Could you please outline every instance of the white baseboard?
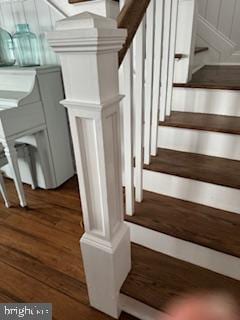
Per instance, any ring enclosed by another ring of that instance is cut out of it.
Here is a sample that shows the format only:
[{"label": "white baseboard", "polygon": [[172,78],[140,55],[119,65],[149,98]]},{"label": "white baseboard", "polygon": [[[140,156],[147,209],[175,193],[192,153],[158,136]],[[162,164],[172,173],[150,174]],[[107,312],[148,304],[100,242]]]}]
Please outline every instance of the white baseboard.
[{"label": "white baseboard", "polygon": [[191,179],[184,178],[172,175],[161,173],[148,170],[143,170],[143,189],[147,191],[153,192],[180,199],[204,205],[223,210],[228,211],[235,213],[240,214],[240,190],[226,187],[209,183],[199,181]]},{"label": "white baseboard", "polygon": [[148,306],[147,305],[128,296],[123,294],[120,294],[120,299],[119,297],[120,303],[120,309],[125,312],[139,319],[140,320],[161,320],[165,319],[164,314],[165,313],[159,312],[159,311]]},{"label": "white baseboard", "polygon": [[180,151],[200,154],[230,159],[235,160],[240,160],[240,135],[229,134],[216,132],[207,131],[190,129],[170,127],[163,126],[159,126],[158,135],[158,147]]},{"label": "white baseboard", "polygon": [[240,280],[240,259],[236,257],[213,250],[196,244],[189,242],[149,229],[140,226],[132,223],[128,223],[130,228],[131,236],[131,241],[138,244],[153,250],[190,263],[204,268],[226,276],[230,277],[234,279]]},{"label": "white baseboard", "polygon": [[197,88],[174,88],[173,93],[172,110],[175,111],[192,112],[201,113],[205,113],[222,115],[233,116],[240,116],[240,110],[239,106],[240,96],[240,91],[230,90],[199,89]]}]

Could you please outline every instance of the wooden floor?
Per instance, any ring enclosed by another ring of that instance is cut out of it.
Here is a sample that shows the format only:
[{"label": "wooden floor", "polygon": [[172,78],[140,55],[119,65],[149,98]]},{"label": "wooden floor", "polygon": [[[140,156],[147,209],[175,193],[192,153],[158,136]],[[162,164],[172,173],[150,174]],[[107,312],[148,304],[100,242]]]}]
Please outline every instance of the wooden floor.
[{"label": "wooden floor", "polygon": [[[89,307],[85,278],[79,246],[79,240],[83,232],[81,225],[81,211],[76,178],[73,178],[58,190],[52,191],[38,190],[32,191],[29,187],[25,187],[27,199],[29,205],[29,209],[18,208],[16,195],[11,181],[7,179],[7,188],[14,207],[7,210],[1,202],[0,206],[0,303],[15,302],[44,302],[53,304],[53,319],[62,320],[107,320],[111,318]],[[135,319],[125,314],[120,319],[129,320]]]},{"label": "wooden floor", "polygon": [[240,90],[240,86],[239,82],[240,76],[240,66],[235,65],[233,66],[225,65],[227,66],[222,66],[206,66],[202,68],[194,74],[192,79],[189,83],[185,84],[174,84],[175,87],[204,88],[211,89],[236,90]]}]

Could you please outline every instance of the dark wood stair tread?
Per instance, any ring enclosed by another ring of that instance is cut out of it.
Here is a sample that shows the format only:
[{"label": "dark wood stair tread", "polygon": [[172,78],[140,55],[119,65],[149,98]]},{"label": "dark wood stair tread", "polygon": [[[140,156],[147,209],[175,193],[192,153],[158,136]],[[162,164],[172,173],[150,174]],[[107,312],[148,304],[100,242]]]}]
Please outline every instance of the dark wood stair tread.
[{"label": "dark wood stair tread", "polygon": [[188,241],[225,253],[238,257],[240,257],[240,240],[239,236],[240,232],[240,215],[220,210],[206,206],[154,193],[144,191],[144,199],[142,203],[135,203],[135,216],[125,216],[125,220],[132,223],[184,240]]},{"label": "dark wood stair tread", "polygon": [[196,180],[229,187],[240,189],[240,162],[238,161],[192,153],[178,151],[166,149],[158,149],[158,153],[156,157],[151,157],[151,165],[145,165],[144,169],[182,177]]},{"label": "dark wood stair tread", "polygon": [[138,245],[132,245],[132,269],[121,290],[122,293],[131,297],[156,309],[163,311],[168,303],[172,301],[172,299],[186,293],[201,290],[220,290],[232,294],[240,303],[240,286],[239,282],[235,280],[191,264],[145,248]]},{"label": "dark wood stair tread", "polygon": [[160,125],[165,126],[201,130],[218,132],[234,134],[240,134],[240,117],[228,116],[209,114],[196,113],[186,112],[180,112],[176,111],[171,113],[171,116],[166,118],[165,122],[160,122]]},{"label": "dark wood stair tread", "polygon": [[123,312],[121,315],[119,320],[139,320],[137,318],[128,314]]},{"label": "dark wood stair tread", "polygon": [[185,84],[179,83],[174,83],[174,87],[197,88],[215,89],[224,90],[240,90],[240,66],[236,65],[232,66],[227,65],[223,66],[205,66],[195,73],[194,74],[191,81]]},{"label": "dark wood stair tread", "polygon": [[184,56],[184,54],[178,53],[175,54],[175,59],[182,59]]},{"label": "dark wood stair tread", "polygon": [[195,54],[196,54],[208,51],[210,49],[207,47],[199,47],[199,46],[195,48]]},{"label": "dark wood stair tread", "polygon": [[[195,50],[195,54],[201,53],[209,50],[209,48],[207,47],[196,47]],[[175,55],[175,59],[179,59],[179,60],[185,57],[185,55],[181,53],[176,53]]]}]

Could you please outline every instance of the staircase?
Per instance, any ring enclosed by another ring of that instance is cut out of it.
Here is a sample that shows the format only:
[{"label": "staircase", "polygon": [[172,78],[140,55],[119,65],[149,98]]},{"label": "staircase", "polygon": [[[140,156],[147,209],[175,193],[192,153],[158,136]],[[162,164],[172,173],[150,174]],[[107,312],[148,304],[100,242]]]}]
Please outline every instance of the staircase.
[{"label": "staircase", "polygon": [[[122,217],[121,186],[121,168],[118,156],[119,148],[118,114],[118,109],[116,48],[122,40],[123,34],[109,20],[86,14],[79,16],[78,34],[86,38],[86,25],[98,27],[104,40],[93,38],[100,43],[100,50],[111,50],[114,58],[106,60],[104,54],[89,55],[89,43],[76,40],[75,23],[70,18],[59,24],[56,33],[50,35],[50,43],[62,58],[64,79],[67,90],[67,100],[63,101],[69,112],[85,218],[86,233],[81,241],[91,305],[116,318],[119,316],[119,309],[141,320],[155,319],[159,312],[164,313],[169,302],[185,293],[202,290],[217,290],[229,292],[240,302],[240,175],[239,171],[240,165],[240,109],[238,105],[240,100],[240,68],[236,66],[202,66],[204,59],[194,65],[190,62],[206,52],[209,48],[194,46],[194,25],[192,21],[188,37],[188,54],[177,52],[176,40],[178,27],[177,16],[179,1],[142,1],[138,8],[138,28],[130,30],[127,45],[120,51],[119,62],[124,61],[120,73],[121,90],[126,96],[121,105],[123,156],[124,160],[125,222]],[[123,8],[118,19],[119,26],[127,28],[137,14],[134,10],[134,1],[129,1]],[[193,21],[196,13],[195,2],[182,0],[181,6],[187,5]],[[176,82],[179,76],[175,73],[184,67],[189,81]],[[73,57],[71,49],[79,54],[76,67],[70,69],[69,64]],[[91,66],[96,63],[92,77],[85,79],[86,65]],[[129,262],[130,250],[126,224],[131,231],[131,268]],[[66,35],[75,39],[70,50]],[[74,43],[79,44],[81,49],[77,50]],[[176,64],[184,62],[179,69]],[[65,38],[60,38],[63,29]],[[131,13],[126,20],[126,12]],[[130,45],[134,37],[134,47]],[[146,17],[142,17],[147,8]],[[99,124],[94,127],[95,120]]]}]

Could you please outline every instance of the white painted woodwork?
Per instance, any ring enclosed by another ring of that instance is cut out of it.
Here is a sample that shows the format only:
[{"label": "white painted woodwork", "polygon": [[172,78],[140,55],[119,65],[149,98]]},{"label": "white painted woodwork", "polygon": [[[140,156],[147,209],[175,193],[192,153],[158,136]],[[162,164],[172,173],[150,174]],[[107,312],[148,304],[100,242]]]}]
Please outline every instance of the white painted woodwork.
[{"label": "white painted woodwork", "polygon": [[148,248],[162,253],[167,255],[190,263],[204,268],[223,275],[230,277],[237,280],[240,280],[240,259],[236,257],[199,245],[193,243],[188,241],[183,240],[149,229],[143,227],[132,223],[128,223],[131,233],[131,241],[138,244]]},{"label": "white painted woodwork", "polygon": [[56,31],[47,34],[51,45],[60,57],[66,94],[66,99],[62,102],[68,109],[80,188],[85,229],[85,233],[81,240],[81,246],[90,302],[92,306],[116,318],[120,315],[121,309],[119,302],[119,291],[130,269],[131,264],[130,251],[130,237],[129,230],[124,222],[123,211],[122,179],[119,109],[119,103],[122,98],[119,94],[118,71],[118,53],[126,39],[126,30],[117,29],[116,21],[88,13],[83,13],[56,23]]},{"label": "white painted woodwork", "polygon": [[175,62],[174,83],[185,83],[189,81],[192,75],[193,64],[196,39],[196,35],[197,7],[196,0],[180,0],[179,3],[178,15],[177,34],[176,48],[175,52],[178,53],[183,54],[183,58],[179,60],[176,59]]},{"label": "white painted woodwork", "polygon": [[168,78],[167,89],[166,110],[166,116],[170,116],[171,113],[172,99],[173,84],[174,78],[175,58],[176,47],[177,27],[178,18],[179,0],[172,0],[171,18],[171,22],[170,29],[171,27],[170,34],[169,57],[169,63],[168,61],[169,66],[168,73],[169,71]]},{"label": "white painted woodwork", "polygon": [[91,0],[84,2],[80,3],[70,4],[68,0],[45,0],[48,4],[52,6],[55,10],[61,13],[65,17],[74,15],[85,12],[89,12],[100,15],[105,17],[109,17],[115,19],[117,16],[119,12],[119,6],[117,2],[112,0]]},{"label": "white painted woodwork", "polygon": [[154,56],[154,39],[155,17],[155,2],[156,1],[152,0],[149,5],[146,15],[146,55],[145,70],[145,93],[144,116],[144,124],[145,122],[144,131],[144,164],[150,164],[151,146],[151,125],[152,109],[153,87],[153,78]]},{"label": "white painted woodwork", "polygon": [[156,320],[156,319],[160,320],[164,320],[166,316],[167,315],[145,304],[126,295],[122,294],[120,294],[120,303],[122,307],[122,310],[128,314],[133,316],[140,320]]},{"label": "white painted woodwork", "polygon": [[7,192],[4,181],[3,176],[1,171],[0,173],[0,192],[4,201],[6,207],[9,208],[10,208],[11,204],[8,197]]},{"label": "white painted woodwork", "polygon": [[124,152],[124,162],[125,184],[125,188],[126,210],[126,214],[133,215],[134,211],[134,193],[133,170],[133,55],[132,48],[130,48],[127,53],[123,62],[122,70],[123,74],[123,82],[122,86],[124,91],[125,98],[122,102],[123,120],[123,126]]},{"label": "white painted woodwork", "polygon": [[203,113],[215,114],[231,116],[240,116],[240,110],[239,106],[240,96],[240,92],[237,90],[215,90],[203,89],[193,88],[195,89],[187,88],[173,88],[173,96],[172,111],[177,111]]},{"label": "white painted woodwork", "polygon": [[74,4],[69,4],[68,0],[26,0],[22,2],[6,2],[0,3],[0,26],[13,34],[16,30],[16,24],[21,23],[28,23],[32,32],[34,32],[38,37],[39,43],[40,57],[41,65],[48,64],[57,64],[59,63],[55,54],[49,45],[46,38],[45,33],[54,29],[56,21],[68,16],[86,11],[109,17],[116,18],[119,12],[119,6],[117,2],[112,0],[97,0]]},{"label": "white painted woodwork", "polygon": [[155,19],[154,42],[154,60],[153,89],[152,108],[151,131],[151,155],[156,155],[157,149],[157,145],[158,127],[159,119],[160,97],[161,84],[162,56],[162,51],[163,31],[164,9],[164,0],[157,0],[155,10]]},{"label": "white painted woodwork", "polygon": [[[230,62],[233,55],[237,49],[237,44],[225,35],[218,30],[212,25],[203,17],[199,16],[198,20],[197,29],[197,46],[205,46],[210,49],[206,52],[205,64]],[[240,60],[237,61],[240,62]]]},{"label": "white painted woodwork", "polygon": [[165,119],[166,114],[167,92],[168,81],[169,69],[169,55],[170,45],[171,23],[171,18],[172,0],[169,0],[164,2],[164,16],[163,29],[162,60],[162,66],[161,85],[161,89],[160,108],[160,112],[159,117],[160,121],[164,121]]},{"label": "white painted woodwork", "polygon": [[19,167],[18,162],[17,152],[15,146],[15,142],[13,141],[3,141],[2,143],[4,148],[4,152],[6,157],[8,161],[9,166],[12,173],[12,175],[15,185],[16,189],[19,199],[21,207],[26,207],[27,205],[22,182],[21,179]]},{"label": "white painted woodwork", "polygon": [[234,42],[240,47],[240,35],[239,31],[240,23],[239,17],[240,11],[240,0],[226,0],[228,1],[222,0],[198,0],[199,14],[209,22],[215,29]]},{"label": "white painted woodwork", "polygon": [[219,209],[228,211],[239,214],[240,212],[240,190],[213,184],[166,174],[145,170],[143,170],[143,186],[144,190],[162,194],[172,197],[213,207]]},{"label": "white painted woodwork", "polygon": [[21,23],[28,23],[32,32],[33,32],[38,36],[39,42],[40,58],[41,64],[57,64],[58,62],[55,55],[53,51],[49,46],[46,39],[45,32],[53,30],[56,21],[62,18],[64,16],[52,8],[43,0],[27,0],[23,2],[8,2],[0,3],[0,26],[5,29],[12,34],[16,31],[16,24]]},{"label": "white painted woodwork", "polygon": [[[58,103],[63,97],[63,91],[60,67],[56,66],[48,66],[44,67],[38,67],[22,68],[16,67],[0,68],[0,142],[4,144],[9,144],[14,145],[16,140],[22,143],[28,143],[31,147],[36,174],[37,186],[44,188],[55,188],[73,176],[74,172],[70,138],[65,108]],[[22,181],[32,185],[32,181],[27,164],[28,159],[22,159],[19,163]],[[2,169],[11,177],[18,177],[18,173],[15,173],[7,166]],[[14,149],[10,146],[10,150],[14,155]]]},{"label": "white painted woodwork", "polygon": [[144,74],[145,53],[144,46],[144,26],[145,19],[141,24],[137,32],[135,40],[135,48],[136,52],[135,59],[135,79],[134,93],[135,97],[134,101],[135,105],[135,163],[135,180],[136,186],[135,195],[137,203],[143,200],[142,172],[143,168],[143,138],[144,136],[143,131],[144,125],[143,121],[144,117]]},{"label": "white painted woodwork", "polygon": [[220,157],[228,159],[240,161],[240,136],[237,134],[231,134],[216,132],[200,130],[196,130],[181,128],[168,127],[160,126],[159,128],[158,143],[158,147],[186,152],[195,153],[211,156]]}]

